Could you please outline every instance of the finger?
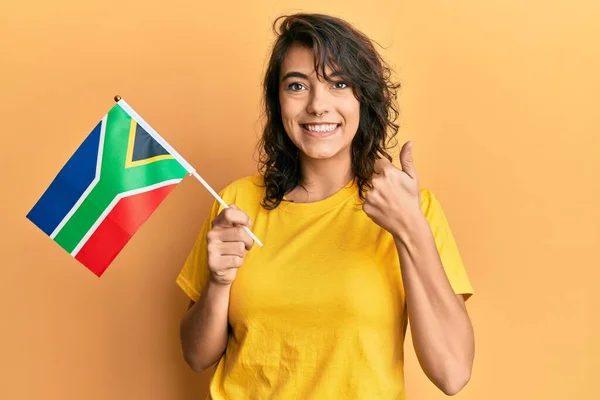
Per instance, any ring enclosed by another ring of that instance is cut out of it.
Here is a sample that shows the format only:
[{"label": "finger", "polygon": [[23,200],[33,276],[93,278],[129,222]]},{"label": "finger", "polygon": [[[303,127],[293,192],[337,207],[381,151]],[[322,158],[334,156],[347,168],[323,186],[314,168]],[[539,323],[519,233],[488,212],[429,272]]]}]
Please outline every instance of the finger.
[{"label": "finger", "polygon": [[386,159],[377,159],[374,164],[374,173],[379,175],[383,173],[386,167],[390,164],[388,160]]},{"label": "finger", "polygon": [[241,267],[243,263],[243,258],[236,256],[226,255],[228,256],[220,256],[218,261],[219,267],[224,269],[224,270]]},{"label": "finger", "polygon": [[[365,195],[365,202],[371,205],[374,205],[380,202],[381,196],[380,191],[375,187],[372,188],[372,189],[368,191]],[[376,178],[375,177],[374,182]]]},{"label": "finger", "polygon": [[227,227],[216,226],[209,233],[211,239],[215,239],[220,242],[242,242],[246,250],[250,250],[255,242],[241,226]]},{"label": "finger", "polygon": [[413,143],[410,141],[404,144],[401,150],[400,155],[400,162],[402,170],[412,178],[416,179],[417,175],[412,152]]},{"label": "finger", "polygon": [[373,216],[376,211],[376,207],[375,207],[370,203],[365,203],[367,202],[363,203],[362,208],[363,212],[368,215],[370,219],[372,215]]},{"label": "finger", "polygon": [[213,222],[213,227],[216,226],[228,227],[236,225],[244,225],[250,227],[252,222],[247,214],[242,211],[234,205],[230,205],[229,207],[221,211],[221,212]]},{"label": "finger", "polygon": [[243,258],[247,255],[247,251],[245,247],[245,243],[240,241],[241,242],[228,242],[216,243],[214,248],[220,255],[225,256],[237,256]]}]

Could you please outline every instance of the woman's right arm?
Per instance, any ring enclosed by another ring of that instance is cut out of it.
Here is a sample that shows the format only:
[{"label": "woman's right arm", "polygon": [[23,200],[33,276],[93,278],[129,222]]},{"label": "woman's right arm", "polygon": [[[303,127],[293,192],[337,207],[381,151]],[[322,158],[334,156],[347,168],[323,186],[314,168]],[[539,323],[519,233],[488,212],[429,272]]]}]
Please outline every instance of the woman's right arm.
[{"label": "woman's right arm", "polygon": [[180,325],[180,337],[184,358],[193,370],[199,372],[216,363],[224,353],[227,344],[228,334],[228,319],[229,297],[231,286],[237,274],[237,269],[241,267],[247,252],[253,246],[253,239],[243,230],[242,225],[250,227],[250,221],[248,216],[234,206],[230,206],[222,211],[213,221],[212,228],[207,235],[208,266],[210,276],[197,302],[192,302]]},{"label": "woman's right arm", "polygon": [[181,322],[181,337],[184,359],[194,371],[200,372],[214,364],[220,359],[226,347],[228,334],[228,312],[230,285],[219,285],[211,281],[207,283],[197,303],[192,302],[189,309]]}]

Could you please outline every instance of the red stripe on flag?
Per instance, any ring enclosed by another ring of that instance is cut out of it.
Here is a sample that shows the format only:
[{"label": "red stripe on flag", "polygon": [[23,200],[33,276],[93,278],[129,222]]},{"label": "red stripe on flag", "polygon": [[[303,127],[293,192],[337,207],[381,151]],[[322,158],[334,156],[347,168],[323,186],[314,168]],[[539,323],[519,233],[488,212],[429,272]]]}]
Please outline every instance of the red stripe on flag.
[{"label": "red stripe on flag", "polygon": [[119,201],[77,254],[75,258],[95,274],[100,277],[136,232],[174,188],[177,184],[173,184],[124,198]]}]

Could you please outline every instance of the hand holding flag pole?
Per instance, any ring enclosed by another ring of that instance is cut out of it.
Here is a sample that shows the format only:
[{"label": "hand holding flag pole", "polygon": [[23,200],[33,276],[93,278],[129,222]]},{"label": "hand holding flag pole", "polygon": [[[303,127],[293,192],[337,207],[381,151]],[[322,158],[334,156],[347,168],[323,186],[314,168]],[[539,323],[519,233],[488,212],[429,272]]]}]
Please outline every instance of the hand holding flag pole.
[{"label": "hand holding flag pole", "polygon": [[[117,94],[114,98],[115,102],[125,109],[159,144],[177,160],[178,160],[185,169],[201,183],[224,208],[229,208],[229,206],[218,194],[196,171],[177,151],[173,148],[138,114]],[[244,226],[242,227],[255,242],[260,247],[264,246],[262,243],[248,227]]]}]

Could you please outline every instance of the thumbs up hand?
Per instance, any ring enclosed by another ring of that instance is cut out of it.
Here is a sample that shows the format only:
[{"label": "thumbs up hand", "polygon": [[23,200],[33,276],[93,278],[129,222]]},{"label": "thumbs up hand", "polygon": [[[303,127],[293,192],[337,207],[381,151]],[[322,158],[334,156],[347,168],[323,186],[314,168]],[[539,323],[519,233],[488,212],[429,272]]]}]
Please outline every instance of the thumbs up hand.
[{"label": "thumbs up hand", "polygon": [[423,218],[420,206],[420,190],[412,152],[413,143],[409,141],[403,145],[400,154],[401,169],[396,167],[386,159],[377,159],[374,166],[374,174],[372,180],[372,187],[367,193],[363,206],[363,210],[373,221],[396,237],[400,238],[416,218]]}]

